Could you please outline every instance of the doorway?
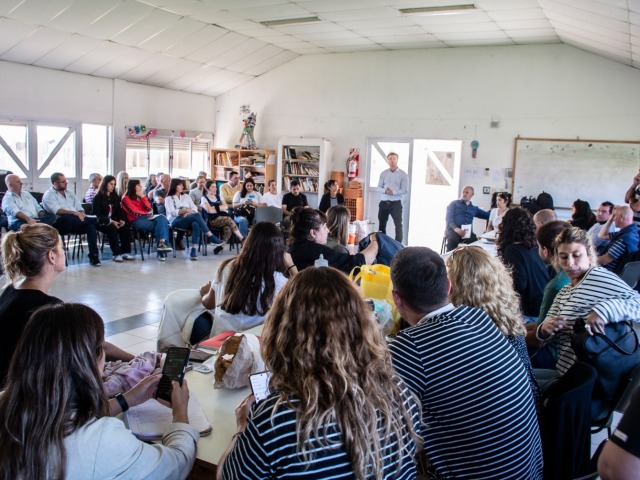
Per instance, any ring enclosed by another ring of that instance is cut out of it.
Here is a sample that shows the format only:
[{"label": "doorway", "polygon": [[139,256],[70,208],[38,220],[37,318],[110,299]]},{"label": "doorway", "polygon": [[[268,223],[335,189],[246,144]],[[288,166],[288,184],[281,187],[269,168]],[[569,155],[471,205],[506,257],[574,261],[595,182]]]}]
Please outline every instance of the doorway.
[{"label": "doorway", "polygon": [[[382,192],[378,190],[378,182],[381,172],[388,168],[386,157],[390,151],[399,155],[398,167],[409,174],[409,191],[403,200],[403,244],[414,246],[425,246],[439,252],[441,248],[445,225],[446,208],[450,202],[458,198],[462,140],[403,139],[383,138],[369,138],[367,148],[366,215],[374,223],[373,230],[377,231],[378,227],[377,214]],[[393,236],[395,225],[390,217],[387,227],[387,234]]]}]

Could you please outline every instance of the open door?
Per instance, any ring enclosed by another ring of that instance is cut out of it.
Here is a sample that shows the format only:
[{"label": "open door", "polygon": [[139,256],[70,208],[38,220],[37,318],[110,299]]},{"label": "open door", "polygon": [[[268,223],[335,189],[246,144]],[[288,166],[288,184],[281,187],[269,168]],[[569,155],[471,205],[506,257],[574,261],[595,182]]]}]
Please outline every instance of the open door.
[{"label": "open door", "polygon": [[[391,151],[399,154],[399,168],[408,173],[410,182],[409,191],[403,201],[404,244],[414,246],[426,246],[438,252],[441,248],[445,225],[446,208],[450,202],[458,198],[461,151],[462,142],[458,140],[398,139],[369,139],[367,170],[366,215],[373,223],[373,231],[378,229],[377,215],[381,194],[377,189],[380,173],[387,168],[386,155]],[[387,227],[387,233],[393,237],[394,225],[390,217]]]}]

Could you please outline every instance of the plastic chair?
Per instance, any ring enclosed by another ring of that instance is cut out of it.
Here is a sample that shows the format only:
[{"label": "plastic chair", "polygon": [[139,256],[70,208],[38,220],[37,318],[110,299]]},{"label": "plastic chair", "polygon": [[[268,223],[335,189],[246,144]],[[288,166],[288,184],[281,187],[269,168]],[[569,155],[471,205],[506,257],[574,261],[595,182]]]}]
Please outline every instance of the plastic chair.
[{"label": "plastic chair", "polygon": [[640,261],[627,262],[620,276],[632,289],[635,289],[637,284],[640,279]]}]

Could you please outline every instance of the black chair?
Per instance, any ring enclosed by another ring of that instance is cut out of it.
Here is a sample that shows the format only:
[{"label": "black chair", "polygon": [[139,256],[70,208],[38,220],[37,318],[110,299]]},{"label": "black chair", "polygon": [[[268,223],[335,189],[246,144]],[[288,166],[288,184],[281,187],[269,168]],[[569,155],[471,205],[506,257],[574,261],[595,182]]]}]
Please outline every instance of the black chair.
[{"label": "black chair", "polygon": [[631,370],[626,378],[622,380],[622,384],[619,389],[614,408],[610,410],[607,416],[603,419],[597,422],[593,422],[591,425],[591,433],[596,433],[606,428],[609,436],[612,434],[612,424],[615,412],[623,413],[627,407],[633,392],[636,388],[640,386],[640,364]]},{"label": "black chair", "polygon": [[542,407],[540,415],[540,427],[542,442],[544,462],[544,479],[556,479],[561,480],[577,478],[591,473],[590,457],[591,439],[590,431],[591,415],[591,398],[593,387],[597,377],[595,369],[588,364],[578,361],[554,384],[545,393],[542,400]]},{"label": "black chair", "polygon": [[640,261],[632,261],[625,264],[620,276],[632,289],[636,289],[637,284],[640,279]]}]

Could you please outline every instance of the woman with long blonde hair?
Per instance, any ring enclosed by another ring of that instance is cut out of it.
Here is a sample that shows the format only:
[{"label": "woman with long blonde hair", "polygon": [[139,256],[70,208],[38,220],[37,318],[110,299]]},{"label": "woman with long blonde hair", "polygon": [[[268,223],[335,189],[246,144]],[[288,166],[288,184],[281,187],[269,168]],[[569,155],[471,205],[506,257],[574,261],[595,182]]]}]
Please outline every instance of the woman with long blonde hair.
[{"label": "woman with long blonde hair", "polygon": [[127,192],[129,177],[128,173],[125,171],[119,171],[116,176],[116,193],[122,198]]},{"label": "woman with long blonde hair", "polygon": [[494,257],[481,247],[471,246],[465,246],[453,251],[447,260],[448,277],[451,283],[450,300],[455,306],[465,305],[483,309],[489,316],[516,352],[527,372],[531,389],[534,399],[538,405],[540,392],[533,371],[526,346],[525,337],[526,332],[520,307],[520,300],[513,286],[513,280],[508,270],[498,258]]},{"label": "woman with long blonde hair", "polygon": [[[345,275],[332,268],[309,267],[294,277],[276,299],[265,322],[261,343],[262,353],[267,370],[271,372],[269,397],[252,406],[254,397],[250,397],[237,409],[238,431],[218,469],[218,479],[279,478],[285,474],[297,478],[416,479],[414,458],[420,442],[418,435],[421,414],[419,404],[393,370],[388,351],[378,328],[359,293]],[[250,407],[252,416],[246,419]]]},{"label": "woman with long blonde hair", "polygon": [[327,226],[329,230],[326,246],[342,253],[350,253],[347,247],[349,234],[349,225],[351,217],[349,210],[344,205],[338,205],[329,208],[326,214],[327,216]]}]

